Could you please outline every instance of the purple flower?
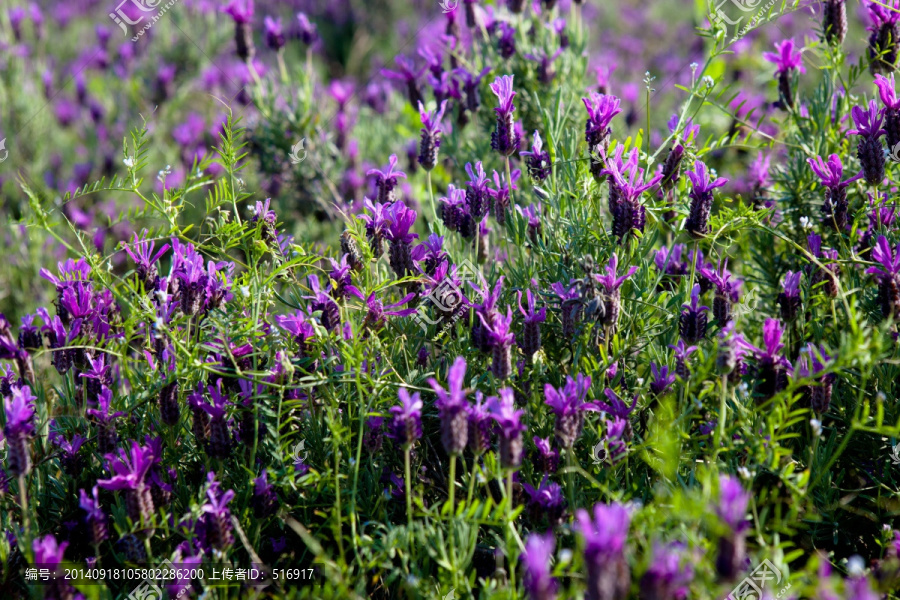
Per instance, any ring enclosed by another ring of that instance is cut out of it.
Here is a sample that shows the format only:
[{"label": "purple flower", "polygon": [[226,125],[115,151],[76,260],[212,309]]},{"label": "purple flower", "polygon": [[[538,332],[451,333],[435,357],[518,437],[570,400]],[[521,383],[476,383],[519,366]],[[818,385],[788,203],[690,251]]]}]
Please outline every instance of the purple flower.
[{"label": "purple flower", "polygon": [[521,463],[523,446],[521,436],[526,427],[521,421],[524,410],[515,410],[514,391],[510,388],[503,388],[499,391],[500,397],[488,397],[487,406],[492,418],[497,422],[500,439],[500,460],[502,468],[511,469],[517,469]]},{"label": "purple flower", "polygon": [[521,151],[519,155],[524,156],[528,171],[529,176],[538,181],[542,181],[548,178],[552,172],[552,167],[551,158],[549,152],[543,149],[543,141],[538,131],[536,129],[533,135],[533,142],[530,150]]},{"label": "purple flower", "polygon": [[312,313],[320,312],[320,322],[325,329],[329,331],[335,330],[341,324],[340,309],[329,293],[321,288],[319,282],[317,275],[312,274],[307,277],[312,295],[303,297],[310,300],[310,308]]},{"label": "purple flower", "polygon": [[675,350],[676,368],[675,372],[682,380],[686,380],[690,376],[690,372],[687,366],[687,360],[692,353],[698,350],[698,346],[686,346],[684,339],[679,339],[677,345],[669,345],[668,347]]},{"label": "purple flower", "polygon": [[465,109],[474,114],[478,109],[480,105],[479,86],[482,79],[490,71],[490,67],[485,67],[482,71],[476,74],[470,72],[463,68],[458,68],[454,69],[454,73],[459,79],[463,85],[463,90],[466,96],[465,103]]},{"label": "purple flower", "polygon": [[466,164],[465,169],[470,179],[467,183],[466,196],[466,200],[470,214],[475,221],[479,221],[487,214],[490,204],[490,181],[485,173],[481,160],[475,163],[475,168],[473,171],[471,163]]},{"label": "purple flower", "polygon": [[[644,170],[638,167],[639,157],[639,152],[636,147],[624,163],[621,159],[623,150],[618,150],[615,157],[611,160],[606,160],[606,168],[599,172],[600,176],[610,176],[609,184],[610,188],[609,206],[613,219],[613,232],[621,243],[631,235],[633,230],[643,232],[645,221],[645,208],[640,201],[641,195],[647,190],[655,186],[663,177],[663,173],[658,173],[646,183],[641,183],[644,178]],[[606,157],[602,147],[599,152],[601,156]]]},{"label": "purple flower", "polygon": [[236,23],[249,23],[252,21],[254,13],[254,4],[253,0],[231,0],[226,7],[221,10],[232,17]]},{"label": "purple flower", "polygon": [[506,214],[509,209],[511,202],[511,190],[517,190],[516,183],[521,175],[521,171],[518,168],[511,171],[511,184],[505,180],[505,176],[501,176],[495,169],[493,176],[495,188],[487,190],[490,197],[494,215],[498,223],[502,225],[505,224]]},{"label": "purple flower", "polygon": [[40,538],[36,538],[33,542],[32,548],[34,553],[34,564],[51,571],[56,571],[63,561],[64,552],[68,545],[68,542],[58,543],[54,536],[51,534]]},{"label": "purple flower", "polygon": [[468,444],[470,449],[476,456],[480,456],[490,448],[491,426],[491,415],[485,402],[484,397],[482,392],[476,391],[476,402],[467,406],[468,430]]},{"label": "purple flower", "polygon": [[415,293],[408,294],[396,303],[385,305],[376,297],[376,293],[372,292],[366,299],[366,305],[368,309],[364,322],[364,326],[379,330],[386,322],[386,316],[408,316],[416,313],[418,308],[409,308],[397,310],[400,306],[408,303],[415,297]]},{"label": "purple flower", "polygon": [[536,468],[546,474],[550,474],[555,473],[558,467],[560,457],[559,452],[551,447],[550,438],[540,438],[534,435],[533,439],[537,452],[538,462]]},{"label": "purple flower", "polygon": [[601,411],[611,416],[627,420],[629,415],[635,410],[638,395],[636,393],[633,397],[632,403],[629,407],[611,388],[605,388],[604,393],[609,401],[609,404],[596,399],[593,403],[594,410]]},{"label": "purple flower", "polygon": [[513,114],[515,108],[513,101],[516,93],[513,89],[513,76],[505,75],[497,78],[494,83],[490,84],[490,88],[497,97],[499,102],[498,107],[494,109],[496,113],[496,127],[492,135],[491,145],[493,149],[503,155],[508,157],[519,151],[520,143],[520,138],[515,129]]},{"label": "purple flower", "polygon": [[428,382],[431,386],[438,398],[435,403],[441,422],[441,437],[445,450],[450,454],[461,454],[465,448],[468,438],[468,405],[464,383],[466,368],[466,360],[462,357],[457,357],[449,371],[448,378],[448,384],[449,390],[445,390],[435,378],[429,378]]},{"label": "purple flower", "polygon": [[693,579],[694,572],[690,563],[685,560],[683,544],[676,542],[663,545],[654,541],[649,567],[640,581],[641,598],[657,600],[681,600],[688,597],[689,585]]},{"label": "purple flower", "polygon": [[593,519],[587,510],[579,509],[576,513],[575,527],[582,536],[587,587],[585,600],[625,600],[629,593],[631,580],[629,568],[625,556],[625,544],[627,540],[630,521],[630,515],[627,508],[620,504],[615,503],[610,505],[596,504],[593,509]]},{"label": "purple flower", "polygon": [[687,176],[693,186],[690,193],[691,201],[689,216],[684,226],[693,236],[703,236],[709,233],[709,219],[713,202],[713,190],[726,184],[728,180],[723,178],[712,179],[706,165],[698,159],[695,163],[695,170],[687,172]]},{"label": "purple flower", "polygon": [[729,528],[735,531],[741,531],[747,528],[749,524],[746,519],[747,508],[750,498],[750,493],[745,491],[738,480],[726,475],[719,478],[719,502],[716,508],[716,513]]},{"label": "purple flower", "polygon": [[297,34],[302,43],[307,46],[312,46],[319,38],[317,28],[315,24],[310,22],[307,15],[302,12],[296,14],[297,26]]},{"label": "purple flower", "polygon": [[329,276],[333,286],[331,292],[332,296],[337,300],[344,298],[349,293],[357,297],[362,297],[361,293],[356,287],[352,285],[351,267],[348,261],[348,257],[346,254],[341,257],[341,261],[339,262],[329,258],[332,270],[330,271]]},{"label": "purple flower", "polygon": [[232,17],[235,27],[235,35],[236,53],[239,58],[246,63],[251,62],[255,54],[255,48],[253,43],[252,28],[252,22],[254,14],[254,5],[253,0],[231,0],[228,5],[221,10]]},{"label": "purple flower", "polygon": [[733,321],[729,321],[727,325],[718,333],[718,352],[716,364],[717,370],[721,373],[730,375],[729,379],[733,382],[737,382],[745,373],[747,369],[744,359],[750,347],[742,334],[735,332],[735,325]]},{"label": "purple flower", "polygon": [[872,251],[872,260],[880,266],[869,267],[865,272],[874,276],[879,286],[879,299],[884,317],[889,319],[893,314],[894,318],[900,317],[900,293],[898,289],[900,282],[900,244],[893,250],[885,236],[879,236]]},{"label": "purple flower", "polygon": [[566,384],[557,390],[550,384],[544,385],[545,404],[551,407],[556,417],[555,430],[555,440],[565,449],[570,451],[583,429],[583,411],[597,410],[594,404],[586,402],[586,398],[591,386],[591,379],[579,373],[574,380],[571,376],[566,378]]},{"label": "purple flower", "polygon": [[865,4],[873,24],[868,29],[871,33],[869,40],[869,48],[870,72],[874,75],[880,73],[890,73],[894,71],[897,58],[897,24],[900,19],[900,2],[896,0],[886,0],[882,1],[871,1]]},{"label": "purple flower", "polygon": [[525,549],[520,558],[524,566],[524,586],[530,600],[555,600],[558,587],[557,581],[551,574],[550,562],[553,556],[555,541],[552,530],[542,535],[530,534],[527,539]]},{"label": "purple flower", "polygon": [[88,530],[91,535],[91,543],[96,546],[100,544],[108,539],[108,518],[101,508],[98,495],[98,488],[96,485],[92,488],[91,497],[86,493],[84,489],[80,489],[80,500],[79,505],[86,513],[85,519]]},{"label": "purple flower", "polygon": [[713,304],[713,315],[720,324],[725,324],[731,320],[731,305],[737,303],[740,298],[740,288],[743,282],[733,278],[732,274],[727,270],[727,258],[724,264],[720,263],[718,271],[706,266],[699,268],[700,274],[715,286],[716,292]]},{"label": "purple flower", "polygon": [[796,272],[788,271],[781,283],[782,291],[779,295],[778,300],[781,310],[781,315],[783,320],[789,322],[796,319],[801,307],[801,302],[799,286],[802,273],[799,271]]},{"label": "purple flower", "polygon": [[516,53],[516,42],[515,38],[516,32],[515,28],[505,21],[500,21],[498,25],[497,47],[502,58],[507,59],[511,58]]},{"label": "purple flower", "polygon": [[536,311],[536,301],[535,296],[530,289],[526,290],[528,310],[523,309],[521,302],[521,292],[517,292],[518,306],[520,312],[524,318],[523,339],[522,348],[528,360],[532,359],[534,354],[540,350],[541,346],[541,339],[540,324],[546,320],[546,306]]},{"label": "purple flower", "polygon": [[610,124],[613,118],[621,112],[620,101],[616,96],[593,93],[590,96],[582,99],[588,113],[585,131],[585,138],[591,151],[596,151],[599,144],[605,151],[605,142],[609,138]]},{"label": "purple flower", "polygon": [[144,283],[146,289],[148,290],[157,276],[157,269],[156,264],[159,259],[170,247],[168,243],[164,245],[154,254],[155,245],[154,241],[146,239],[148,234],[146,229],[141,232],[140,238],[136,232],[133,237],[132,246],[122,243],[124,250],[135,263],[137,278]]},{"label": "purple flower", "polygon": [[267,16],[264,19],[265,38],[267,46],[275,51],[279,51],[284,47],[286,40],[282,25],[281,18],[274,18]]},{"label": "purple flower", "polygon": [[295,313],[286,315],[278,315],[274,318],[277,325],[292,335],[294,340],[299,345],[299,353],[302,355],[306,353],[307,347],[307,342],[314,337],[315,331],[313,324],[307,318],[303,312],[298,310]]},{"label": "purple flower", "polygon": [[395,56],[395,61],[399,68],[399,71],[390,70],[385,68],[381,70],[381,74],[386,78],[403,82],[407,88],[408,98],[410,103],[414,108],[424,101],[418,86],[418,79],[425,72],[425,67],[417,68],[412,60],[407,57],[402,55]]},{"label": "purple flower", "polygon": [[30,387],[13,387],[11,397],[4,398],[4,404],[6,423],[3,430],[8,448],[7,457],[7,466],[10,473],[15,476],[27,475],[31,467],[29,439],[35,435],[34,418],[35,409],[34,404],[35,398],[31,393]]},{"label": "purple flower", "polygon": [[[375,181],[378,192],[377,201],[382,204],[388,204],[396,201],[395,189],[398,183],[399,178],[406,178],[406,174],[401,171],[394,170],[398,162],[397,154],[392,154],[389,158],[389,163],[385,170],[371,169],[366,172],[368,176],[375,176]],[[366,204],[367,208],[371,207],[371,202]]]},{"label": "purple flower", "polygon": [[839,231],[843,231],[847,224],[848,201],[846,187],[865,176],[862,171],[849,179],[842,181],[843,171],[843,165],[838,155],[832,154],[826,163],[822,158],[818,156],[814,159],[807,159],[813,172],[820,178],[822,185],[827,188],[822,208],[825,224],[835,228]]},{"label": "purple flower", "polygon": [[526,483],[522,485],[529,497],[529,510],[533,521],[538,522],[546,520],[552,525],[560,524],[563,519],[566,503],[564,499],[561,487],[557,484],[548,480],[548,475],[545,474],[538,488],[535,488]]},{"label": "purple flower", "polygon": [[617,326],[621,305],[621,294],[620,289],[623,283],[628,279],[637,271],[637,267],[633,266],[629,268],[625,275],[617,276],[617,271],[618,261],[617,254],[613,253],[606,268],[606,273],[603,275],[594,275],[595,280],[602,286],[606,295],[605,302],[605,316],[606,322],[613,327]]},{"label": "purple flower", "polygon": [[651,367],[652,380],[650,385],[650,389],[653,394],[657,396],[661,396],[667,393],[670,387],[676,380],[675,374],[670,372],[668,366],[664,365],[658,369],[655,362],[651,362],[650,369]]},{"label": "purple flower", "polygon": [[552,63],[562,54],[563,48],[558,48],[551,56],[542,51],[535,54],[527,53],[523,56],[527,59],[538,63],[537,70],[537,78],[539,83],[546,85],[551,83],[557,74],[552,68]]},{"label": "purple flower", "polygon": [[423,405],[418,392],[410,395],[407,389],[401,387],[398,392],[401,405],[392,407],[390,411],[393,416],[390,427],[389,437],[403,445],[411,445],[422,436],[421,412]]},{"label": "purple flower", "polygon": [[886,77],[880,74],[875,76],[874,82],[879,91],[879,95],[883,105],[887,109],[900,109],[900,98],[897,97],[896,91],[894,74],[892,73]]},{"label": "purple flower", "polygon": [[537,244],[542,232],[541,212],[542,207],[541,201],[524,208],[516,204],[516,209],[526,221],[528,236],[532,244]]},{"label": "purple flower", "polygon": [[389,262],[395,274],[400,278],[415,274],[417,271],[413,262],[410,245],[413,240],[418,238],[418,234],[410,233],[410,228],[414,225],[417,215],[416,211],[409,208],[401,201],[395,201],[388,210],[386,217],[388,224],[385,236],[390,242],[389,255]]},{"label": "purple flower", "polygon": [[791,367],[790,362],[778,353],[785,347],[781,341],[784,332],[782,324],[776,319],[769,318],[765,322],[763,328],[763,339],[765,350],[760,349],[747,344],[748,349],[755,352],[758,365],[758,374],[757,389],[761,394],[763,399],[769,399],[776,393],[787,387],[787,375]]},{"label": "purple flower", "polygon": [[383,240],[389,223],[387,214],[390,204],[385,205],[380,202],[373,203],[370,199],[364,198],[364,207],[371,212],[371,216],[366,214],[360,214],[357,217],[365,222],[365,227],[367,236],[374,258],[377,259],[383,254]]},{"label": "purple flower", "polygon": [[201,507],[203,527],[206,539],[204,541],[207,547],[218,550],[223,550],[233,543],[231,515],[228,505],[235,495],[234,490],[221,491],[219,482],[215,481],[215,472],[208,472],[207,477],[209,484],[206,494],[209,501]]},{"label": "purple flower", "polygon": [[430,171],[437,165],[438,155],[438,151],[441,141],[440,136],[442,131],[440,125],[447,106],[447,100],[443,100],[440,104],[438,109],[430,113],[426,111],[423,104],[418,105],[420,115],[422,122],[421,136],[419,148],[418,162],[425,170]]},{"label": "purple flower", "polygon": [[102,488],[110,490],[124,490],[126,495],[126,505],[129,516],[134,523],[150,524],[154,510],[154,505],[150,490],[146,483],[148,473],[154,463],[154,454],[150,446],[141,446],[135,441],[131,441],[130,449],[120,449],[117,455],[111,453],[106,455],[107,467],[114,475],[111,479],[97,479],[97,485]]},{"label": "purple flower", "polygon": [[417,247],[415,252],[416,260],[425,262],[424,273],[432,277],[435,273],[437,268],[444,262],[449,260],[449,256],[443,249],[444,237],[433,233],[423,242]]},{"label": "purple flower", "polygon": [[699,306],[700,284],[695,284],[691,293],[691,302],[688,304],[683,304],[679,322],[679,332],[682,338],[688,343],[694,343],[700,341],[705,337],[707,326],[707,318],[704,312],[710,310],[708,306]]},{"label": "purple flower", "polygon": [[251,499],[251,505],[257,518],[266,518],[272,515],[277,511],[278,503],[278,498],[274,486],[270,485],[267,480],[267,473],[264,471],[261,476],[253,480],[253,495]]},{"label": "purple flower", "polygon": [[857,156],[862,166],[866,181],[869,185],[876,186],[881,184],[885,176],[885,159],[882,145],[879,138],[887,132],[882,127],[884,115],[878,108],[875,100],[870,100],[867,110],[855,105],[851,110],[851,115],[857,128],[848,131],[849,136],[854,134],[860,136],[857,147]]},{"label": "purple flower", "polygon": [[483,313],[479,311],[478,316],[487,336],[492,353],[492,373],[501,381],[509,378],[512,372],[512,349],[515,343],[515,336],[512,331],[512,309],[508,307],[506,315],[498,312],[488,324]]},{"label": "purple flower", "polygon": [[778,74],[795,70],[805,74],[805,68],[802,61],[802,54],[799,50],[795,52],[795,43],[793,39],[787,39],[780,42],[775,43],[776,52],[763,52],[762,56],[766,60],[776,65]]}]

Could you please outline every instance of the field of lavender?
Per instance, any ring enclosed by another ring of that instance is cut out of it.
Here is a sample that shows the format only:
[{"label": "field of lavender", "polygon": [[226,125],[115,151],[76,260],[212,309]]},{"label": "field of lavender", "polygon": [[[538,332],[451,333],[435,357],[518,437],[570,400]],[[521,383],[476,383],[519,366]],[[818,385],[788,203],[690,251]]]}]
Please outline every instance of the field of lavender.
[{"label": "field of lavender", "polygon": [[727,600],[897,600],[900,595],[900,230],[895,199],[900,181],[900,100],[894,78],[900,51],[900,0],[374,0],[9,0],[0,9],[0,426],[0,598],[155,600],[165,598]]}]

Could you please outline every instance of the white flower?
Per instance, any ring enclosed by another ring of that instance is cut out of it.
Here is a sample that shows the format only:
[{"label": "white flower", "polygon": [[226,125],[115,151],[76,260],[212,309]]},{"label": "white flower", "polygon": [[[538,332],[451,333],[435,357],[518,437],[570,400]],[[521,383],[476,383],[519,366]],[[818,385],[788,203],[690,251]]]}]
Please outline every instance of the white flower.
[{"label": "white flower", "polygon": [[822,422],[817,419],[811,419],[809,422],[815,436],[818,437],[821,435],[822,429]]},{"label": "white flower", "polygon": [[848,573],[851,577],[858,577],[863,575],[865,571],[865,563],[862,557],[858,555],[854,555],[849,558],[847,565]]},{"label": "white flower", "polygon": [[702,78],[703,85],[704,84],[707,88],[712,88],[715,84],[713,78],[707,75]]},{"label": "white flower", "polygon": [[811,227],[810,219],[806,216],[802,216],[800,219],[800,223],[802,228],[806,230],[810,229]]},{"label": "white flower", "polygon": [[747,480],[751,479],[752,475],[748,468],[744,466],[742,466],[737,469],[737,471],[741,478]]},{"label": "white flower", "polygon": [[134,161],[133,157],[128,157],[124,159],[123,160],[123,164],[130,169],[134,167]]}]

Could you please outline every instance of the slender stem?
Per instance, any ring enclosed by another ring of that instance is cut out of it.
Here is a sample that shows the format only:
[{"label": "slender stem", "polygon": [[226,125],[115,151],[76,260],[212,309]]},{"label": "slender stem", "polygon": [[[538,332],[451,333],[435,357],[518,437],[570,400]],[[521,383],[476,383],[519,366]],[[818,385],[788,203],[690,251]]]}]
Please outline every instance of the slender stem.
[{"label": "slender stem", "polygon": [[[512,532],[515,532],[512,514],[513,510],[513,472],[511,469],[507,475],[506,487],[508,504],[508,524]],[[513,592],[512,597],[517,597],[515,591],[516,586],[515,585],[516,578],[515,573],[515,558],[511,553],[507,558],[509,562],[510,570],[510,574],[509,583],[511,591]]]},{"label": "slender stem", "polygon": [[411,448],[409,443],[404,446],[404,457],[405,479],[405,492],[408,524],[411,528],[412,522],[412,509],[410,475],[411,471],[410,466],[410,452]]},{"label": "slender stem", "polygon": [[715,454],[718,454],[721,442],[725,435],[725,428],[727,405],[727,385],[728,375],[726,374],[722,376],[721,385],[721,393],[719,411],[719,421],[715,439]]},{"label": "slender stem", "polygon": [[457,455],[454,453],[450,455],[450,467],[449,474],[448,491],[450,506],[452,513],[455,514],[455,485],[456,465]]},{"label": "slender stem", "polygon": [[25,474],[19,474],[18,478],[20,501],[22,516],[23,527],[27,541],[30,545],[30,531],[29,520],[28,505]]},{"label": "slender stem", "polygon": [[467,506],[471,504],[473,497],[475,484],[475,480],[477,476],[477,470],[479,469],[478,460],[478,455],[473,460],[472,468],[470,472],[467,499]]},{"label": "slender stem", "polygon": [[570,508],[575,506],[574,497],[573,465],[573,448],[567,448],[566,451],[567,468],[566,481],[568,499]]}]

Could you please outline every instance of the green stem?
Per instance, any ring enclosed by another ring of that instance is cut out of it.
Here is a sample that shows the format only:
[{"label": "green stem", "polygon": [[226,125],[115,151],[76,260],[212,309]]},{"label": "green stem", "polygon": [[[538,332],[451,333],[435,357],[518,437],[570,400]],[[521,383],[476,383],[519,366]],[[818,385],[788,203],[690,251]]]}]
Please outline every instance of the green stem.
[{"label": "green stem", "polygon": [[412,512],[411,489],[410,479],[411,475],[410,462],[410,444],[406,444],[404,447],[404,458],[405,480],[405,492],[408,524],[411,528],[412,522]]},{"label": "green stem", "polygon": [[30,530],[27,495],[25,475],[20,473],[18,477],[20,504],[22,515],[23,528],[25,535],[27,546],[30,549]]},{"label": "green stem", "polygon": [[471,504],[473,498],[475,485],[475,481],[477,476],[477,470],[479,469],[478,460],[478,455],[473,460],[473,464],[470,473],[468,489],[467,500],[467,506]]},{"label": "green stem", "polygon": [[[506,486],[508,505],[508,513],[507,515],[508,525],[511,531],[515,531],[512,514],[513,510],[513,472],[511,469],[507,476]],[[510,555],[506,558],[509,560],[510,572],[509,583],[513,598],[517,597],[516,594],[515,558],[512,552]]]},{"label": "green stem", "polygon": [[725,435],[725,428],[727,405],[727,385],[728,375],[722,375],[720,404],[719,409],[719,421],[715,439],[715,447],[714,451],[717,456],[719,451],[721,442]]},{"label": "green stem", "polygon": [[450,455],[450,464],[448,488],[449,502],[452,513],[455,514],[455,485],[456,465],[457,455],[454,453]]}]

